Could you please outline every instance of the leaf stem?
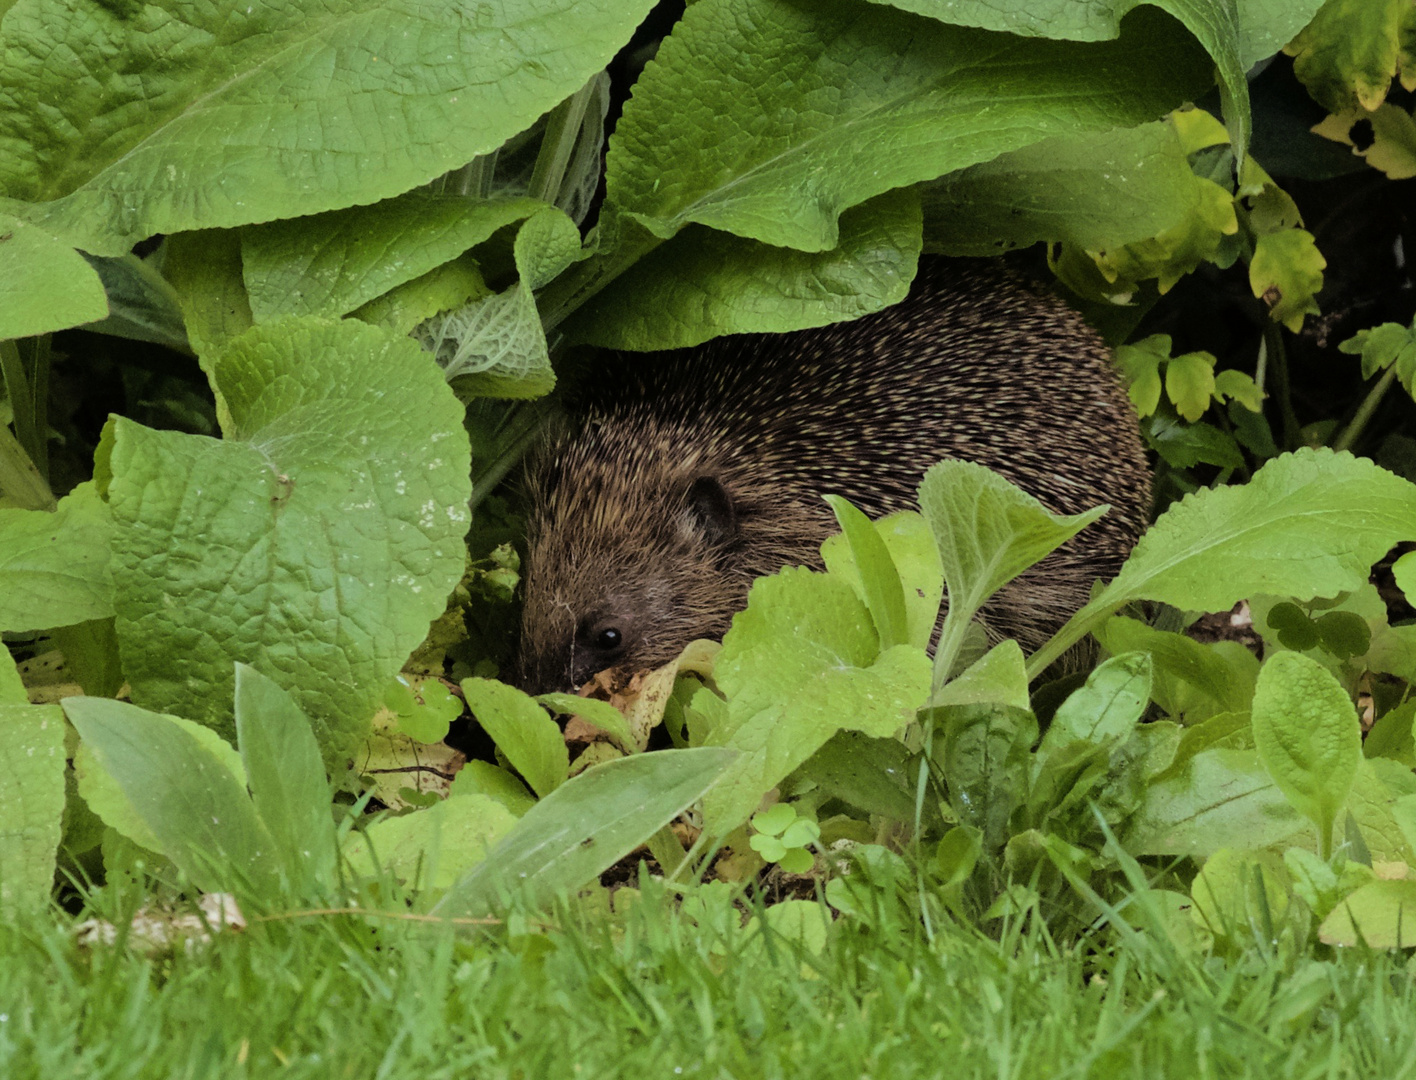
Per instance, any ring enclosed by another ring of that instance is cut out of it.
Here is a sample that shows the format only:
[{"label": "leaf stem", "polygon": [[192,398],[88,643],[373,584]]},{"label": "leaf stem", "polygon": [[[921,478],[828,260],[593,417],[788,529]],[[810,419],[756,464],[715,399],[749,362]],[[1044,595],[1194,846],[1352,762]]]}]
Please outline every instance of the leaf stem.
[{"label": "leaf stem", "polygon": [[515,409],[508,421],[508,425],[514,432],[510,440],[492,461],[474,478],[472,495],[468,503],[474,510],[505,477],[522,457],[532,442],[539,436],[547,409],[539,404],[525,403]]},{"label": "leaf stem", "polygon": [[1282,336],[1282,329],[1277,323],[1266,321],[1264,335],[1267,356],[1271,362],[1275,396],[1279,405],[1285,449],[1292,450],[1302,446],[1301,428],[1291,401],[1291,386],[1286,351]]},{"label": "leaf stem", "polygon": [[19,444],[30,461],[43,478],[43,471],[39,469],[41,451],[39,434],[35,424],[36,408],[17,341],[11,340],[0,342],[0,369],[11,406],[14,431]]},{"label": "leaf stem", "polygon": [[554,108],[549,115],[538,154],[528,186],[528,196],[555,204],[579,133],[596,80],[593,76],[582,88]]},{"label": "leaf stem", "polygon": [[23,509],[54,510],[57,504],[48,485],[7,425],[0,424],[0,493]]},{"label": "leaf stem", "polygon": [[1331,444],[1332,449],[1339,451],[1350,450],[1363,433],[1391,385],[1396,379],[1396,369],[1394,365],[1389,367],[1364,398],[1352,419]]}]

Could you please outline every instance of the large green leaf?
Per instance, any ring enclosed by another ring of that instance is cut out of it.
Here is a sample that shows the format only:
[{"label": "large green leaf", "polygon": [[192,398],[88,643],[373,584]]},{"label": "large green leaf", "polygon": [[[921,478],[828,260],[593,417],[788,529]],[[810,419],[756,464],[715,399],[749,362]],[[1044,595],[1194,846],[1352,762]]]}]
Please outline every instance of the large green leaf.
[{"label": "large green leaf", "polygon": [[49,629],[113,615],[112,580],[108,569],[112,528],[109,510],[94,493],[92,485],[83,484],[60,501],[56,511],[0,509],[0,629],[15,632]]},{"label": "large green leaf", "polygon": [[1189,611],[1223,611],[1251,595],[1271,593],[1303,600],[1356,590],[1366,582],[1371,565],[1398,542],[1416,537],[1416,486],[1363,459],[1324,449],[1304,449],[1266,462],[1247,485],[1201,490],[1172,505],[1141,539],[1116,578],[1029,661],[1030,674],[1036,675],[1101,620],[1128,602],[1142,599],[1160,601]]},{"label": "large green leaf", "polygon": [[288,693],[273,681],[245,664],[235,665],[235,721],[239,745],[255,810],[271,835],[288,881],[301,893],[312,884],[332,886],[336,848],[329,787],[319,749],[308,720]]},{"label": "large green leaf", "polygon": [[1321,856],[1328,856],[1332,827],[1351,790],[1362,755],[1361,730],[1356,711],[1344,688],[1324,665],[1299,653],[1281,652],[1268,659],[1260,673],[1253,702],[1252,725],[1256,749],[1269,774],[1291,804],[1317,826]]},{"label": "large green leaf", "polygon": [[450,916],[484,916],[494,913],[504,895],[527,895],[535,903],[546,903],[559,892],[574,890],[587,884],[705,794],[737,756],[729,750],[707,747],[640,754],[598,765],[577,776],[537,803],[501,840],[487,858],[453,886],[433,910],[435,914]]},{"label": "large green leaf", "polygon": [[1148,654],[1131,652],[1112,657],[1100,665],[1089,675],[1085,684],[1070,695],[1059,705],[1038,749],[1042,757],[1074,741],[1098,744],[1122,740],[1132,732],[1149,702],[1153,667]]},{"label": "large green leaf", "polygon": [[679,235],[647,255],[576,314],[565,330],[570,339],[607,347],[644,350],[690,347],[722,334],[758,332],[782,333],[859,317],[903,300],[915,274],[920,245],[921,222],[918,197],[911,191],[888,192],[841,214],[839,244],[827,252],[806,252],[764,244],[698,225],[690,225]]},{"label": "large green leaf", "polygon": [[650,0],[508,0],[504,3],[432,8],[418,0],[277,0],[256,5],[209,4],[198,0],[159,0],[136,7],[49,0],[19,0],[5,17],[5,64],[0,76],[0,194],[35,205],[23,210],[79,247],[96,254],[121,255],[136,240],[154,233],[242,225],[392,197],[495,148],[580,87],[616,53],[651,6]]},{"label": "large green leaf", "polygon": [[60,839],[65,797],[64,719],[58,706],[32,706],[25,701],[22,688],[15,694],[19,681],[13,661],[6,650],[0,649],[0,919],[38,913],[47,904],[54,881],[55,855]]},{"label": "large green leaf", "polygon": [[71,246],[6,213],[0,212],[0,340],[40,335],[103,319],[110,311],[99,276]]},{"label": "large green leaf", "polygon": [[249,890],[259,896],[272,896],[278,883],[275,847],[241,782],[222,761],[173,719],[121,701],[71,696],[62,702],[65,714],[161,846],[161,850],[204,891]]},{"label": "large green leaf", "polygon": [[613,137],[607,165],[607,198],[662,239],[693,222],[779,246],[822,252],[838,246],[840,212],[890,189],[927,180],[1056,134],[1128,126],[1152,120],[1203,91],[1213,80],[1210,60],[1178,23],[1147,8],[1130,17],[1118,42],[1052,42],[945,25],[909,14],[837,0],[697,0],[663,45],[639,81]]},{"label": "large green leaf", "polygon": [[1069,243],[1086,250],[1106,250],[1150,238],[1177,224],[1198,202],[1197,182],[1172,124],[1159,121],[1134,128],[1056,136],[921,185],[927,249],[958,255],[996,255],[1000,249],[1026,246],[1039,241]]},{"label": "large green leaf", "polygon": [[305,319],[255,327],[229,346],[215,366],[215,379],[229,406],[233,422],[224,441],[144,428],[123,418],[113,422],[98,456],[99,475],[112,472],[107,491],[116,524],[114,571],[120,645],[134,700],[232,732],[233,660],[247,662],[285,687],[315,724],[330,768],[347,769],[349,752],[367,730],[388,681],[422,638],[464,570],[462,539],[468,525],[469,453],[460,408],[433,361],[413,343],[364,324]]},{"label": "large green leaf", "polygon": [[418,190],[374,205],[337,210],[300,219],[247,227],[241,237],[243,273],[256,321],[267,322],[284,315],[313,314],[336,316],[347,314],[368,301],[443,264],[486,239],[499,228],[534,215],[547,205],[531,198],[484,200]]}]

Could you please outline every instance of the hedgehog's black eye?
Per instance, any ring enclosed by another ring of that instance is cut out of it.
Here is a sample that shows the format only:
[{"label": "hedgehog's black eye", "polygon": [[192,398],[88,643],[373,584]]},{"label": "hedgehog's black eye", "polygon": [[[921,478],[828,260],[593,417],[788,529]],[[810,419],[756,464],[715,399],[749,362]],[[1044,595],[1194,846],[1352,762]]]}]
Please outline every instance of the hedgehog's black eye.
[{"label": "hedgehog's black eye", "polygon": [[599,630],[596,635],[594,643],[597,648],[607,652],[614,651],[620,648],[623,643],[623,635],[617,627],[606,627]]}]

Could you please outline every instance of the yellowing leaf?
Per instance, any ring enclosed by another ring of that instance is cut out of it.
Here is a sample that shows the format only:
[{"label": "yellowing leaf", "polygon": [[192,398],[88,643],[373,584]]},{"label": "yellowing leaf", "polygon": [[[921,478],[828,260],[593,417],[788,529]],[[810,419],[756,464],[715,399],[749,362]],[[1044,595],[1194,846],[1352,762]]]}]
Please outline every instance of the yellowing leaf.
[{"label": "yellowing leaf", "polygon": [[1167,365],[1165,383],[1167,396],[1184,419],[1192,423],[1200,419],[1209,406],[1215,390],[1214,357],[1209,353],[1197,352],[1172,358]]},{"label": "yellowing leaf", "polygon": [[1238,232],[1238,223],[1232,197],[1228,191],[1207,179],[1196,177],[1195,202],[1189,214],[1178,224],[1152,238],[1108,252],[1090,253],[1101,273],[1115,288],[1109,292],[1120,293],[1129,292],[1137,282],[1154,277],[1161,293],[1165,293],[1182,277],[1216,255],[1224,237]]},{"label": "yellowing leaf", "polygon": [[1304,315],[1320,313],[1314,296],[1322,287],[1326,261],[1316,246],[1312,235],[1301,228],[1260,236],[1250,266],[1250,284],[1254,295],[1264,300],[1270,309],[1271,317],[1295,332],[1301,329]]},{"label": "yellowing leaf", "polygon": [[1405,10],[1409,22],[1410,0],[1329,0],[1312,21],[1285,50],[1294,57],[1294,72],[1316,100],[1335,112],[1357,104],[1372,110],[1384,101],[1391,82],[1397,72],[1400,54],[1398,39]]},{"label": "yellowing leaf", "polygon": [[1392,103],[1384,103],[1371,111],[1356,109],[1335,113],[1311,129],[1316,133],[1331,140],[1352,146],[1355,154],[1392,179],[1406,179],[1416,175],[1416,118]]}]

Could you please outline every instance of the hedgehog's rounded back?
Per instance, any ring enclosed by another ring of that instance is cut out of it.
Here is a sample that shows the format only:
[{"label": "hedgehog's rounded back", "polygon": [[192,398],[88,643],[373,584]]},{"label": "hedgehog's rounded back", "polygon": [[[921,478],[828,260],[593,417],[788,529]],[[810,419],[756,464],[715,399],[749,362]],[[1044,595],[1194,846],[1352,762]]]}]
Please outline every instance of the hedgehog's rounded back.
[{"label": "hedgehog's rounded back", "polygon": [[1048,559],[1012,583],[984,611],[990,631],[1035,648],[1085,602],[1093,579],[1113,576],[1144,526],[1150,497],[1149,473],[1131,410],[1101,339],[1072,310],[993,261],[924,260],[909,297],[897,306],[852,322],[790,334],[724,337],[694,350],[614,357],[596,389],[580,398],[574,430],[553,439],[527,465],[528,545],[519,680],[530,690],[568,689],[608,666],[641,671],[669,661],[693,638],[722,636],[755,578],[789,565],[821,566],[819,544],[837,528],[823,494],[842,494],[873,516],[912,507],[923,471],[945,456],[966,459],[993,468],[1056,512],[1074,514],[1104,501],[1112,510]]}]

